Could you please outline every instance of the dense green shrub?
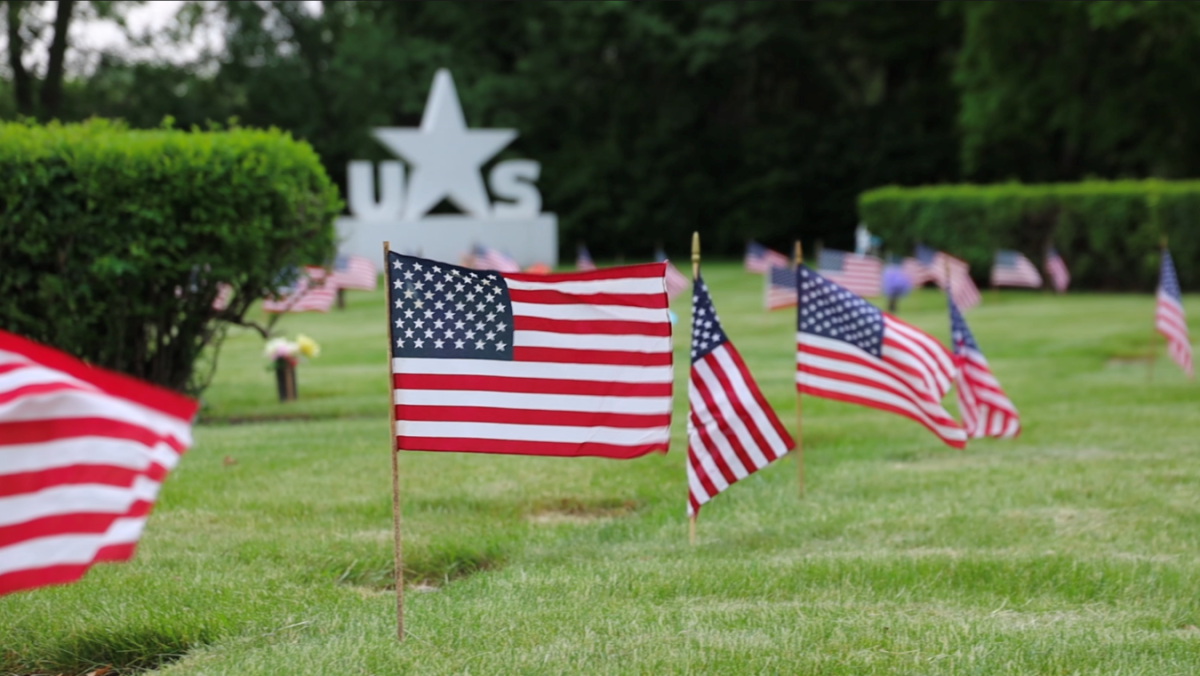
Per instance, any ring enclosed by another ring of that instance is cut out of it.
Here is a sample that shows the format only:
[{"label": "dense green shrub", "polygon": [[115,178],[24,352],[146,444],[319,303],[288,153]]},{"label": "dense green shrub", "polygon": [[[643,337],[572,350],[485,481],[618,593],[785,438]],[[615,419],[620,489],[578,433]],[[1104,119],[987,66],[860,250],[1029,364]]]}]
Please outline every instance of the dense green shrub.
[{"label": "dense green shrub", "polygon": [[996,248],[1017,249],[1041,266],[1047,246],[1055,245],[1072,272],[1073,287],[1116,290],[1153,289],[1158,271],[1157,243],[1166,235],[1184,288],[1200,288],[1200,181],[1170,181],[1148,180],[1029,185],[1017,184],[932,186],[917,188],[885,187],[866,192],[859,196],[859,216],[884,242],[885,250],[907,254],[918,241],[967,259],[976,278],[986,279]]},{"label": "dense green shrub", "polygon": [[[97,120],[77,125],[0,124],[0,328],[61,348],[86,360],[179,390],[197,392],[208,375],[196,364],[207,346],[217,347],[225,322],[241,323],[248,307],[280,282],[280,271],[301,263],[319,263],[330,258],[334,243],[332,220],[341,207],[335,190],[310,147],[278,131],[239,130],[205,132],[172,130],[132,131],[112,122]],[[221,281],[234,287],[233,302],[221,313],[211,308]]]}]

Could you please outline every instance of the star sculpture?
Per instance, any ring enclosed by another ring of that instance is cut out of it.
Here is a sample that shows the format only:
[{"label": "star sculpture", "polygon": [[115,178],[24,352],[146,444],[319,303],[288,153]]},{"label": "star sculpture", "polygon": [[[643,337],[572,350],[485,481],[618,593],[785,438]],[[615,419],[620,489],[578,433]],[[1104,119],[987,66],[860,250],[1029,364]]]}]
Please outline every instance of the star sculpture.
[{"label": "star sculpture", "polygon": [[515,130],[468,130],[450,73],[440,68],[436,74],[419,129],[383,128],[373,131],[376,138],[409,163],[411,168],[404,214],[405,220],[417,220],[445,197],[466,213],[481,217],[490,216],[490,203],[482,180],[481,166],[518,136]]}]

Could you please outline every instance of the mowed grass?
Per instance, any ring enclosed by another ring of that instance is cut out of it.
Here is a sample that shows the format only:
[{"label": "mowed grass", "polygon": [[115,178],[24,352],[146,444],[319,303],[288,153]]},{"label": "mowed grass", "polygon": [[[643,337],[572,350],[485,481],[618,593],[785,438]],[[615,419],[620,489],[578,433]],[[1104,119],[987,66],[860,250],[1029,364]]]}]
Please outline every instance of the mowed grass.
[{"label": "mowed grass", "polygon": [[[279,405],[255,335],[237,332],[227,343],[191,449],[164,486],[134,562],[97,567],[78,584],[0,597],[0,672],[59,674],[112,665],[119,674],[152,667],[171,675],[335,674],[776,673],[801,674],[1194,674],[1200,671],[1200,392],[1164,357],[1146,382],[1153,307],[1151,296],[990,292],[967,318],[999,378],[1024,415],[1020,440],[973,442],[964,453],[947,448],[917,424],[868,409],[804,398],[807,498],[797,496],[796,462],[788,458],[741,482],[701,511],[696,546],[688,546],[684,478],[688,300],[677,300],[675,421],[671,453],[627,461],[422,453],[401,455],[408,641],[395,641],[383,294],[350,293],[346,311],[285,318],[279,328],[317,338],[324,352],[299,370],[301,402]],[[706,277],[725,327],[785,423],[794,426],[793,313],[761,311],[761,279],[726,264],[706,266]],[[945,339],[948,329],[942,297],[926,290],[903,302],[899,316]],[[1200,315],[1200,301],[1187,299],[1192,318]]]}]

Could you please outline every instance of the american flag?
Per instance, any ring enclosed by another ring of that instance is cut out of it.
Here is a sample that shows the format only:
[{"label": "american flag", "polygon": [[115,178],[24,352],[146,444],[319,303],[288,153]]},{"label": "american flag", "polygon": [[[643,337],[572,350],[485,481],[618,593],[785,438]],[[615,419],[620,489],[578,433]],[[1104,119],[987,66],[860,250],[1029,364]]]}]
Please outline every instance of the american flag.
[{"label": "american flag", "polygon": [[699,276],[693,285],[693,303],[689,399],[687,475],[689,490],[687,515],[695,516],[701,506],[734,483],[781,457],[794,447],[794,443],[762,395],[742,359],[722,328],[707,288]]},{"label": "american flag", "polygon": [[339,254],[335,259],[331,282],[339,289],[348,289],[372,291],[376,289],[377,281],[377,275],[376,268],[368,258],[360,256]]},{"label": "american flag", "polygon": [[270,313],[299,312],[311,311],[328,312],[336,297],[336,287],[326,279],[327,271],[323,268],[307,265],[292,284],[277,290],[277,298],[264,299],[262,307],[263,311]]},{"label": "american flag", "polygon": [[917,245],[915,258],[905,258],[902,263],[902,268],[909,277],[915,289],[931,280],[944,290],[948,288],[945,271],[949,267],[950,275],[950,288],[955,302],[962,311],[967,311],[980,303],[981,296],[969,273],[969,267],[966,262],[940,251],[936,251],[923,245]]},{"label": "american flag", "polygon": [[585,245],[580,244],[577,249],[576,268],[579,271],[592,271],[596,269],[596,267]]},{"label": "american flag", "polygon": [[784,254],[770,249],[752,240],[747,243],[744,261],[744,269],[752,273],[763,274],[769,271],[771,266],[786,268],[792,263]]},{"label": "american flag", "polygon": [[1050,277],[1054,290],[1058,293],[1062,293],[1066,291],[1070,282],[1070,275],[1065,263],[1054,247],[1051,247],[1048,251],[1045,264],[1046,270]]},{"label": "american flag", "polygon": [[1020,434],[1019,414],[992,373],[968,326],[952,300],[948,298],[952,346],[959,369],[956,381],[956,393],[959,410],[968,438],[994,437],[999,438],[1012,438]]},{"label": "american flag", "polygon": [[662,249],[656,249],[653,259],[657,262],[666,264],[665,282],[668,298],[672,300],[688,288],[690,283],[687,277],[682,274],[674,265],[670,263]]},{"label": "american flag", "polygon": [[803,393],[883,410],[907,417],[925,426],[948,445],[958,448],[965,447],[966,433],[941,405],[941,400],[950,388],[957,373],[952,355],[932,337],[876,308],[862,299],[801,265],[798,277],[800,299],[797,332],[797,389]]},{"label": "american flag", "polygon": [[822,249],[818,257],[818,272],[827,279],[864,298],[881,295],[882,260],[874,256],[827,249]]},{"label": "american flag", "polygon": [[390,252],[388,257],[390,322],[396,427],[400,449],[415,450],[629,458],[668,448],[671,413],[672,346],[662,263],[608,268],[596,271],[538,275],[477,271]]},{"label": "american flag", "polygon": [[1157,293],[1157,299],[1155,317],[1155,329],[1165,337],[1168,347],[1168,353],[1171,358],[1190,378],[1194,376],[1191,346],[1182,301],[1181,291],[1173,261],[1165,246],[1162,250],[1160,277]]},{"label": "american flag", "polygon": [[520,272],[520,267],[512,257],[496,249],[482,245],[478,245],[473,250],[472,267],[478,270],[492,270],[504,273],[511,272]]},{"label": "american flag", "polygon": [[164,477],[191,443],[191,422],[197,403],[174,393],[82,362],[61,352],[0,330],[0,594],[76,581],[96,562],[127,560],[131,557]]},{"label": "american flag", "polygon": [[779,267],[772,265],[764,277],[764,306],[766,310],[775,310],[796,305],[796,277],[794,269],[789,266]]},{"label": "american flag", "polygon": [[990,277],[992,287],[1013,287],[1040,288],[1043,282],[1042,277],[1032,262],[1019,252],[1008,250],[998,250],[995,255]]}]

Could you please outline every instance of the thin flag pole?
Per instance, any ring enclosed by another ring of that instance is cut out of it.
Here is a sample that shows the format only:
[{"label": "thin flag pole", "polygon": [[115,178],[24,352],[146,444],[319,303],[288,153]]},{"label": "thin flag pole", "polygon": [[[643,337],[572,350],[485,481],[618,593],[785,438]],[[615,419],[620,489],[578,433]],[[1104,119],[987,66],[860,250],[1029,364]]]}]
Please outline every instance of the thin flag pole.
[{"label": "thin flag pole", "polygon": [[[404,642],[405,634],[403,624],[403,583],[404,585],[401,527],[400,493],[398,459],[399,446],[397,434],[394,402],[388,404],[391,442],[392,503],[393,511],[394,564],[394,580],[396,595],[396,609],[397,637],[400,642]],[[395,388],[394,381],[394,361],[392,357],[392,340],[391,309],[392,305],[391,284],[387,283],[388,278],[390,242],[383,241],[383,268],[385,275],[385,317],[388,338],[387,355],[389,379],[388,384],[389,401]]]},{"label": "thin flag pole", "polygon": [[[796,444],[794,452],[797,461],[798,475],[798,487],[800,498],[805,497],[805,475],[802,432],[802,396],[798,387],[796,393],[796,431],[795,440]],[[794,262],[796,270],[797,280],[799,277],[799,268],[803,263],[803,251],[801,242],[797,239],[794,244]],[[800,311],[800,290],[797,288],[797,316]]]},{"label": "thin flag pole", "polygon": [[[701,256],[700,249],[700,238],[698,232],[694,232],[692,237],[691,260],[692,264],[693,286],[695,282],[699,275],[700,261]],[[696,542],[696,513],[689,514],[689,526],[688,530],[689,544],[694,546]]]}]

